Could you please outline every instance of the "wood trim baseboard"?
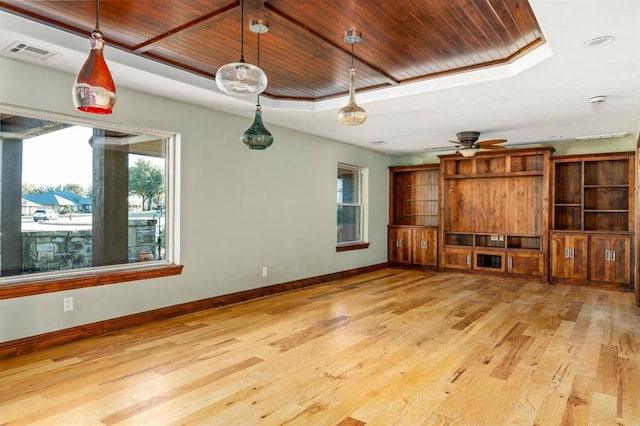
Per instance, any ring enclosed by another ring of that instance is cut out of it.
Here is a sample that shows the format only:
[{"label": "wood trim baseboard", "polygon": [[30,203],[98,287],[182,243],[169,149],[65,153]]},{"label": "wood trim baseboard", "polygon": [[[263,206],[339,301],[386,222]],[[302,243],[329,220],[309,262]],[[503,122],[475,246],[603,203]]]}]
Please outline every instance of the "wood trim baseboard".
[{"label": "wood trim baseboard", "polygon": [[214,297],[166,307],[65,329],[0,343],[0,359],[4,359],[95,336],[159,320],[166,319],[203,310],[244,301],[282,292],[383,269],[389,266],[387,262],[373,265],[278,284]]}]

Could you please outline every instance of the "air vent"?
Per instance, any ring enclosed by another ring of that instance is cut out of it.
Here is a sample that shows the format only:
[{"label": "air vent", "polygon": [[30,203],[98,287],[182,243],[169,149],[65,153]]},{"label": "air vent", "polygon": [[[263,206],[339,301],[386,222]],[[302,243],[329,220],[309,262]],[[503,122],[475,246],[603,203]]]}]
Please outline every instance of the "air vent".
[{"label": "air vent", "polygon": [[16,41],[4,50],[12,55],[20,56],[25,58],[42,60],[43,61],[48,61],[60,56],[60,53],[25,43],[24,42]]}]

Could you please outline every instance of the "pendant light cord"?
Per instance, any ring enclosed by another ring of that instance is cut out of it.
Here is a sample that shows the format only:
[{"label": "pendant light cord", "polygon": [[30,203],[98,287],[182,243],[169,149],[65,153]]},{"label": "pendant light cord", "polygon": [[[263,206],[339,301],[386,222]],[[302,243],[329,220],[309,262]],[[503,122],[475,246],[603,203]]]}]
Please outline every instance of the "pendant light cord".
[{"label": "pendant light cord", "polygon": [[355,66],[354,65],[354,44],[356,43],[351,43],[351,67]]},{"label": "pendant light cord", "polygon": [[99,30],[99,0],[96,0],[96,30],[100,31]]},{"label": "pendant light cord", "polygon": [[[260,64],[260,37],[261,31],[258,31],[257,34],[257,65],[259,68]],[[257,109],[259,109],[261,108],[260,103],[260,95],[258,92],[257,99]]]},{"label": "pendant light cord", "polygon": [[244,55],[244,0],[241,0],[241,55],[240,62],[245,62]]}]

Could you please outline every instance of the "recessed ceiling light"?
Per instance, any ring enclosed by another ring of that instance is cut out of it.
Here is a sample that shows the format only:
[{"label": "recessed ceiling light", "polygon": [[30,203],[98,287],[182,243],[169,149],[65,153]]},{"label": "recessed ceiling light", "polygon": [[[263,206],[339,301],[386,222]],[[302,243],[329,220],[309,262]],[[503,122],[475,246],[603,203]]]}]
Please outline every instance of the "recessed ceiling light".
[{"label": "recessed ceiling light", "polygon": [[607,45],[613,42],[615,37],[611,36],[599,36],[586,41],[583,43],[585,47],[597,47]]},{"label": "recessed ceiling light", "polygon": [[595,104],[601,104],[606,102],[606,96],[600,95],[596,95],[598,96],[592,96],[590,99],[590,103]]},{"label": "recessed ceiling light", "polygon": [[552,135],[554,136],[550,136],[549,139],[554,140],[562,139],[564,137],[560,135]]},{"label": "recessed ceiling light", "polygon": [[387,142],[380,140],[378,141],[374,141],[370,142],[371,144],[380,145],[382,144],[386,144]]}]

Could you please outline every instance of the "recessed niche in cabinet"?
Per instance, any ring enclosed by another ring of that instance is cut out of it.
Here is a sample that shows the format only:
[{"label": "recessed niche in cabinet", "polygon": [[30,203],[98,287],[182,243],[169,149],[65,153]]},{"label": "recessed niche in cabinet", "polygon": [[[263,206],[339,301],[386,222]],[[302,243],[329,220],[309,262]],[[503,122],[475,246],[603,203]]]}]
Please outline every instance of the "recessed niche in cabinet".
[{"label": "recessed niche in cabinet", "polygon": [[605,187],[601,186],[593,187],[585,187],[584,198],[584,206],[585,210],[628,210],[629,206],[629,190],[628,185],[618,187]]},{"label": "recessed niche in cabinet", "polygon": [[502,269],[502,255],[491,254],[481,253],[476,253],[476,266],[480,268]]},{"label": "recessed niche in cabinet", "polygon": [[493,173],[505,173],[506,169],[506,157],[488,157],[484,158],[476,158],[476,173],[480,174]]},{"label": "recessed niche in cabinet", "polygon": [[543,171],[544,167],[544,155],[529,155],[527,156],[511,156],[511,172],[539,171]]},{"label": "recessed niche in cabinet", "polygon": [[390,220],[390,224],[395,225],[424,226],[438,226],[439,216],[439,172],[437,168],[401,170],[391,168],[392,194],[392,206]]},{"label": "recessed niche in cabinet", "polygon": [[505,242],[504,235],[490,234],[475,234],[475,247],[486,247],[505,248]]},{"label": "recessed niche in cabinet", "polygon": [[627,231],[628,229],[629,217],[628,212],[602,212],[584,211],[584,230],[595,230],[618,231]]},{"label": "recessed niche in cabinet", "polygon": [[591,161],[585,162],[585,175],[584,184],[585,186],[594,185],[623,185],[628,184],[629,166],[629,161],[626,159],[620,159],[618,160],[613,160]]},{"label": "recessed niche in cabinet", "polygon": [[445,244],[448,245],[465,246],[469,246],[469,247],[473,246],[473,235],[471,234],[445,233]]},{"label": "recessed niche in cabinet", "polygon": [[507,248],[512,249],[518,249],[541,250],[541,238],[536,236],[507,236]]},{"label": "recessed niche in cabinet", "polygon": [[454,161],[448,161],[444,163],[445,168],[444,169],[444,175],[457,175],[472,174],[472,165],[473,159],[457,159]]},{"label": "recessed niche in cabinet", "polygon": [[581,205],[572,206],[566,205],[560,205],[562,206],[555,205],[555,229],[562,230],[582,230],[582,209]]},{"label": "recessed niche in cabinet", "polygon": [[555,167],[555,205],[575,205],[580,206],[582,201],[582,184],[581,180],[582,172],[582,162],[570,162],[568,163],[557,163]]}]

